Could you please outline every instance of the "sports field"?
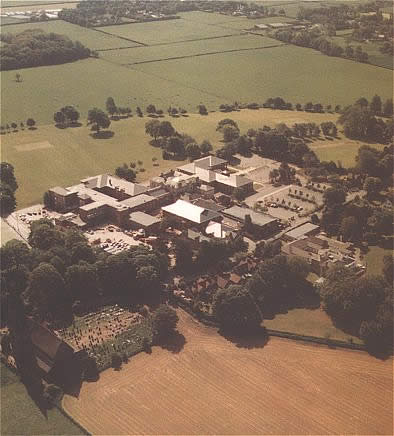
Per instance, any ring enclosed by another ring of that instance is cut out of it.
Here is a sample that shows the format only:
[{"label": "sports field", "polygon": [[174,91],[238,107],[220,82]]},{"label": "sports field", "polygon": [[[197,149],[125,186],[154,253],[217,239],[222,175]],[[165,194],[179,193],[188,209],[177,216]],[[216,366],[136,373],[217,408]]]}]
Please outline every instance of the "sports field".
[{"label": "sports field", "polygon": [[363,343],[360,339],[344,332],[334,326],[332,321],[328,315],[320,308],[294,308],[296,309],[291,309],[286,313],[278,314],[272,319],[266,319],[264,322],[265,326],[270,329],[293,333],[297,334],[337,340],[343,341],[347,341],[351,340],[355,343]]},{"label": "sports field", "polygon": [[[59,129],[52,125],[42,125],[35,131],[25,130],[0,136],[2,157],[6,161],[14,165],[19,187],[16,193],[18,209],[41,202],[43,193],[51,186],[67,186],[77,183],[81,178],[105,172],[113,172],[116,167],[124,162],[142,160],[146,171],[138,175],[139,180],[146,180],[168,168],[173,168],[180,165],[180,161],[164,161],[160,150],[149,145],[150,137],[145,134],[145,123],[150,119],[134,117],[128,119],[112,122],[110,128],[114,133],[113,137],[106,139],[92,139],[90,130],[85,126],[75,128]],[[268,109],[261,109],[257,111],[247,110],[226,114],[219,112],[210,113],[207,117],[191,113],[186,117],[174,118],[166,117],[179,132],[187,133],[200,142],[206,139],[210,140],[214,149],[222,146],[222,135],[215,130],[218,122],[224,118],[230,117],[237,122],[243,134],[250,128],[256,129],[264,125],[275,126],[281,121],[290,126],[296,123],[313,122],[319,124],[324,121],[336,121],[337,114],[316,114],[293,111],[276,111]],[[343,165],[354,166],[354,158],[361,143],[340,138],[335,141],[321,141],[324,145],[312,146],[321,159],[341,161]],[[152,157],[157,157],[158,166],[153,166]],[[119,100],[119,104],[124,104],[126,100]]]},{"label": "sports field", "polygon": [[[343,138],[338,141],[316,141],[309,145],[319,158],[322,161],[333,161],[338,164],[338,161],[345,168],[353,167],[355,164],[355,159],[359,148],[363,143],[359,141],[349,140],[351,139]],[[381,144],[368,144],[382,151],[385,146]]]},{"label": "sports field", "polygon": [[[149,143],[150,137],[145,134],[145,123],[150,119],[134,117],[125,120],[113,121],[110,127],[114,134],[113,138],[103,139],[92,139],[90,130],[85,126],[75,128],[59,129],[52,125],[41,126],[35,131],[25,130],[0,136],[2,159],[14,165],[19,187],[16,193],[18,208],[24,207],[41,202],[43,193],[49,188],[55,186],[69,186],[78,182],[81,178],[105,172],[113,173],[114,169],[124,162],[142,160],[146,171],[138,176],[140,181],[158,174],[166,168],[179,166],[180,161],[163,161],[160,149],[152,147]],[[250,128],[258,128],[265,124],[275,126],[279,121],[292,125],[298,122],[313,122],[320,123],[326,120],[336,121],[336,115],[326,114],[314,114],[290,111],[275,111],[267,109],[257,111],[249,110],[227,114],[216,112],[203,117],[192,113],[187,117],[173,118],[167,117],[178,131],[189,134],[199,142],[209,138],[215,148],[222,146],[222,135],[216,131],[217,122],[229,116],[237,122],[242,132],[246,132]],[[156,157],[160,166],[153,166],[152,157]],[[124,104],[124,100],[119,100],[119,104]]]},{"label": "sports field", "polygon": [[48,411],[41,412],[35,403],[28,394],[24,386],[15,374],[2,363],[1,364],[1,435],[80,435],[85,434],[80,428],[67,418],[56,408]]},{"label": "sports field", "polygon": [[108,370],[102,373],[98,383],[84,384],[79,399],[66,397],[63,403],[66,410],[93,434],[243,434],[391,434],[393,417],[392,360],[377,360],[365,353],[310,345],[272,337],[264,347],[260,342],[235,344],[218,335],[215,330],[201,325],[184,312],[180,311],[179,331],[186,338],[184,348],[177,354],[155,346],[151,355],[143,353],[136,356],[120,371]]}]

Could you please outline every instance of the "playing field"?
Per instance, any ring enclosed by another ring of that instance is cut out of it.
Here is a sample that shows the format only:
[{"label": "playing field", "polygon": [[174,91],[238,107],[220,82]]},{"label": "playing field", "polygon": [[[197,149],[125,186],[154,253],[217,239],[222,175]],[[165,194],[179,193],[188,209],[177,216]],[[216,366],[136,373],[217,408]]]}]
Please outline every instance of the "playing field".
[{"label": "playing field", "polygon": [[[128,119],[112,122],[110,128],[114,133],[113,137],[105,139],[92,139],[90,130],[85,126],[75,128],[59,129],[52,125],[42,125],[35,131],[25,130],[0,136],[2,159],[14,165],[19,187],[16,193],[18,208],[29,206],[41,202],[43,193],[49,188],[55,186],[69,186],[78,182],[81,178],[105,172],[113,173],[115,168],[125,162],[141,160],[146,171],[138,174],[138,181],[146,180],[168,168],[174,168],[180,165],[180,161],[163,161],[161,150],[148,144],[151,137],[145,134],[145,123],[150,119],[133,117]],[[171,118],[167,116],[163,119],[169,120],[179,132],[187,133],[196,139],[199,143],[206,139],[210,140],[215,149],[222,146],[222,135],[215,130],[218,122],[224,118],[229,117],[236,120],[242,133],[246,133],[249,128],[257,128],[267,125],[274,127],[279,121],[291,126],[296,123],[313,122],[319,124],[324,121],[336,121],[337,114],[316,114],[293,111],[277,111],[266,109],[261,109],[257,111],[247,110],[226,114],[215,112],[205,116],[191,114],[187,117]],[[321,158],[337,161],[340,157],[344,166],[347,161],[340,155],[344,142],[349,143],[346,139],[341,138],[335,141],[327,142],[331,148],[325,149],[320,145],[313,148]],[[354,165],[354,157],[360,144],[352,141],[349,147],[349,166]],[[152,157],[157,157],[158,166],[153,166]],[[119,104],[124,104],[124,100],[119,100]],[[327,155],[322,156],[323,149]]]},{"label": "playing field", "polygon": [[[113,121],[110,127],[115,135],[110,139],[92,139],[90,130],[85,126],[75,128],[59,129],[52,125],[41,126],[35,131],[26,130],[0,136],[2,159],[13,164],[19,187],[16,193],[18,209],[41,202],[43,193],[49,188],[55,186],[69,186],[78,182],[81,178],[105,172],[113,173],[115,168],[124,162],[142,160],[146,171],[138,175],[139,180],[147,179],[158,174],[166,168],[180,166],[180,161],[163,161],[161,149],[152,147],[149,143],[150,137],[145,134],[145,123],[150,119],[134,117],[126,120]],[[336,121],[336,115],[324,114],[314,114],[291,111],[275,111],[266,109],[257,111],[246,110],[229,114],[239,125],[242,132],[246,132],[250,128],[258,128],[265,124],[274,126],[279,122],[290,124],[309,121],[319,123],[326,120]],[[222,136],[216,129],[217,123],[229,115],[216,112],[204,117],[192,113],[188,117],[172,118],[167,117],[178,131],[187,133],[200,142],[208,138],[216,149],[222,145]],[[159,166],[153,166],[152,157],[157,157]],[[124,100],[119,100],[119,104],[124,104]]]},{"label": "playing field", "polygon": [[1,435],[80,435],[85,434],[80,428],[67,418],[57,409],[41,412],[35,403],[28,394],[25,387],[19,380],[17,376],[1,362]]},{"label": "playing field", "polygon": [[[338,161],[345,168],[353,167],[355,164],[355,160],[358,150],[362,143],[358,141],[354,141],[343,137],[340,141],[317,141],[309,145],[319,158],[322,161],[333,161],[338,164]],[[369,144],[381,151],[385,146],[381,144]]]},{"label": "playing field", "polygon": [[143,353],[136,356],[117,373],[111,369],[103,372],[98,383],[84,384],[79,399],[65,397],[64,408],[93,434],[243,434],[392,434],[392,360],[380,361],[363,352],[329,349],[324,346],[314,346],[276,338],[272,338],[263,348],[260,343],[235,344],[218,335],[214,329],[200,325],[184,312],[180,312],[179,330],[187,342],[178,354],[155,346],[151,355]]},{"label": "playing field", "polygon": [[275,315],[273,319],[266,319],[264,322],[265,326],[270,329],[294,333],[302,335],[334,339],[334,340],[347,341],[351,340],[355,343],[363,343],[360,339],[344,332],[334,326],[332,321],[328,315],[322,310],[319,308],[296,308],[288,310],[286,313]]}]

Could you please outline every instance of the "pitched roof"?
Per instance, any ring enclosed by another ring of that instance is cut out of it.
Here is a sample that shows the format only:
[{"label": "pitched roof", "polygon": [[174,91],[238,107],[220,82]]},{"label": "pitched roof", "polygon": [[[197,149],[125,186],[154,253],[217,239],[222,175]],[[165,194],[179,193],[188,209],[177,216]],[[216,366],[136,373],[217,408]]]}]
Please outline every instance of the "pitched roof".
[{"label": "pitched roof", "polygon": [[227,162],[226,160],[219,158],[215,156],[210,155],[205,157],[198,159],[193,162],[195,166],[206,169],[208,169],[215,166],[226,164]]},{"label": "pitched roof", "polygon": [[148,190],[148,188],[142,185],[130,182],[126,180],[107,174],[102,174],[93,177],[81,180],[82,183],[87,187],[91,189],[98,189],[106,187],[113,189],[117,189],[122,191],[131,196],[134,196],[142,193]]},{"label": "pitched roof", "polygon": [[48,372],[51,370],[55,362],[56,357],[61,347],[71,353],[74,351],[72,347],[63,341],[54,333],[42,325],[28,317],[27,321],[30,331],[32,342],[35,348],[37,363],[43,371]]},{"label": "pitched roof", "polygon": [[199,224],[204,222],[209,221],[220,216],[218,213],[195,205],[186,201],[178,199],[175,203],[161,208],[162,210],[170,213],[193,222]]}]

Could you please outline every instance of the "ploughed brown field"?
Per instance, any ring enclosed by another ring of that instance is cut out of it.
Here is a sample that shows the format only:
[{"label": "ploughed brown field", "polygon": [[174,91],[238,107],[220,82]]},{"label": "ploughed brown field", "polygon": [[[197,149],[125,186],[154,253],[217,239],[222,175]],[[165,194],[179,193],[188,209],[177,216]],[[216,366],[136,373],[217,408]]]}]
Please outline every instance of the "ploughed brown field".
[{"label": "ploughed brown field", "polygon": [[107,435],[130,434],[357,434],[393,434],[393,428],[393,363],[392,358],[382,362],[362,352],[316,346],[272,337],[265,346],[255,344],[251,347],[234,343],[217,334],[216,330],[199,324],[183,311],[179,311],[179,332],[184,335],[186,343],[181,351],[171,351],[154,346],[151,355],[143,353],[136,356],[118,372],[110,369],[102,373],[97,383],[84,383],[79,398],[65,397],[63,404],[67,412],[93,434]]}]

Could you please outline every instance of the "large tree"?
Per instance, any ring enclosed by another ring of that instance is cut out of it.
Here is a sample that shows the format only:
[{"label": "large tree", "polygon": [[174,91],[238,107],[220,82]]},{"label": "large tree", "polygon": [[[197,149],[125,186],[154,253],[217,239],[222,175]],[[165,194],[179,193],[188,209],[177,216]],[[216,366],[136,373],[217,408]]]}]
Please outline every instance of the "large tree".
[{"label": "large tree", "polygon": [[9,163],[3,161],[3,162],[0,163],[0,181],[6,184],[15,192],[18,187],[18,186],[14,173],[14,166]]},{"label": "large tree", "polygon": [[106,101],[106,109],[109,114],[110,114],[112,118],[114,114],[117,113],[118,109],[113,98],[112,97],[108,97]]},{"label": "large tree", "polygon": [[145,125],[145,133],[149,135],[154,138],[155,143],[159,135],[160,121],[155,119],[153,119],[148,121],[147,121]]},{"label": "large tree", "polygon": [[59,273],[52,265],[46,263],[42,263],[31,272],[29,285],[26,291],[26,296],[29,303],[33,309],[33,312],[41,318],[44,319],[64,320],[69,319],[71,312],[71,299],[69,294],[66,289],[64,281],[62,277]]},{"label": "large tree", "polygon": [[214,297],[213,306],[213,311],[216,319],[224,330],[230,330],[238,333],[242,333],[246,331],[255,329],[259,327],[262,321],[261,316],[256,304],[247,290],[241,286],[231,286],[226,289],[222,289],[218,290]]},{"label": "large tree", "polygon": [[88,111],[88,125],[91,125],[91,129],[97,132],[98,133],[99,132],[101,128],[105,129],[109,127],[111,123],[110,119],[109,118],[105,112],[100,109],[96,108],[94,108]]},{"label": "large tree", "polygon": [[161,304],[154,312],[152,318],[152,323],[153,337],[155,342],[165,341],[176,329],[177,324],[179,320],[178,316],[175,310],[167,305]]}]

